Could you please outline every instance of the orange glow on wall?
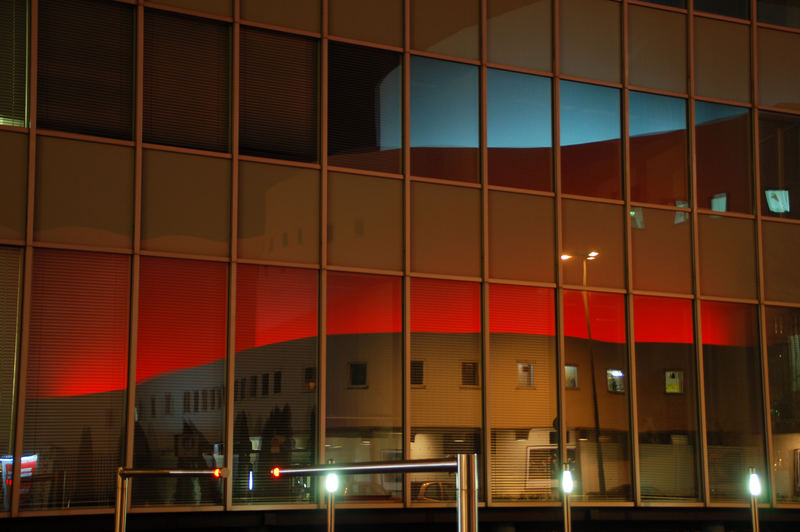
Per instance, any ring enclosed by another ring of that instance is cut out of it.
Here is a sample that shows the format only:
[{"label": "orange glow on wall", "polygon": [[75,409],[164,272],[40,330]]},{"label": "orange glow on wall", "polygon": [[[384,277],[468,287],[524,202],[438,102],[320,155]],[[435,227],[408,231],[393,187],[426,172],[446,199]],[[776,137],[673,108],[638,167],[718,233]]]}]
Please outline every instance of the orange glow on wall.
[{"label": "orange glow on wall", "polygon": [[142,382],[160,374],[204,365],[224,358],[226,353],[227,299],[227,267],[226,263],[146,257],[141,258],[140,276],[138,348],[136,382]]},{"label": "orange glow on wall", "polygon": [[418,278],[413,278],[411,282],[411,332],[456,333],[471,333],[480,332],[481,328],[480,295],[480,284],[468,282]]},{"label": "orange glow on wall", "polygon": [[317,336],[318,332],[318,313],[317,309],[318,291],[318,272],[314,270],[273,267],[239,264],[237,268],[237,286],[236,351],[238,352],[255,347]]},{"label": "orange glow on wall", "polygon": [[327,334],[332,335],[346,334],[397,333],[402,332],[402,279],[398,277],[329,272],[327,288]]},{"label": "orange glow on wall", "polygon": [[555,336],[555,312],[554,289],[544,288],[497,284],[491,284],[489,288],[489,310],[490,314],[489,329],[491,333],[510,333]]},{"label": "orange glow on wall", "polygon": [[34,253],[27,383],[27,398],[73,396],[125,389],[127,373],[130,258],[124,255],[36,249]]}]

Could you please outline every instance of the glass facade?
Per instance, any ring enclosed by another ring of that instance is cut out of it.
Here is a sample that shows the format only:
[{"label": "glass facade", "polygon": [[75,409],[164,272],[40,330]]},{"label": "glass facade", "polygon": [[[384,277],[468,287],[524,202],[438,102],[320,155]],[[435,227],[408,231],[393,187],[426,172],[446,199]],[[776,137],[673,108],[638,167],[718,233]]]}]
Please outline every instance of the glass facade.
[{"label": "glass facade", "polygon": [[[39,0],[34,4],[11,0],[0,6],[0,419],[1,521],[19,516],[106,513],[114,506],[115,468],[230,468],[230,478],[135,479],[131,498],[135,512],[318,509],[325,501],[315,476],[268,479],[272,467],[438,458],[464,452],[479,453],[480,498],[487,508],[557,505],[563,463],[575,473],[575,505],[631,507],[743,506],[743,478],[751,465],[763,475],[762,503],[783,508],[800,503],[799,322],[800,199],[798,38],[796,9],[782,2],[563,0],[209,2],[204,0],[133,2]],[[343,481],[336,503],[353,508],[447,507],[455,498],[454,476],[438,473],[356,475]]]}]

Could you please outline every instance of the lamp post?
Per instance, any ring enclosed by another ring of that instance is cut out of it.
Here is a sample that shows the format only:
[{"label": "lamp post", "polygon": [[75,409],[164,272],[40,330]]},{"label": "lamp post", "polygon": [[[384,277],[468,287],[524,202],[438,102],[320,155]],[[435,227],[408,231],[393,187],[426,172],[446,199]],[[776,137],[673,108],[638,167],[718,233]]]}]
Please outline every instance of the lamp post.
[{"label": "lamp post", "polygon": [[752,528],[753,532],[759,532],[758,511],[758,498],[761,492],[761,486],[760,479],[755,467],[749,467],[749,488],[751,507],[751,512]]},{"label": "lamp post", "polygon": [[[600,492],[605,495],[606,491],[606,485],[604,469],[604,462],[600,438],[600,426],[599,417],[598,396],[595,371],[595,364],[592,346],[592,339],[590,317],[588,302],[587,284],[587,276],[588,272],[587,267],[588,262],[598,259],[599,252],[592,250],[582,255],[582,296],[587,332],[588,348],[590,360],[590,371],[592,391],[593,411],[596,445],[596,456],[598,472],[598,480]],[[563,252],[560,256],[561,261],[566,261],[572,259],[572,255]]]},{"label": "lamp post", "polygon": [[[327,526],[327,532],[334,532],[335,522],[335,493],[338,489],[338,475],[334,472],[329,472],[325,478],[325,487],[327,495],[327,512],[326,516]],[[335,460],[329,459],[327,464],[333,464]]]},{"label": "lamp post", "polygon": [[573,489],[574,485],[571,471],[569,470],[569,466],[565,459],[563,464],[561,485],[563,497],[563,508],[564,532],[571,532],[571,513],[569,501],[569,497]]}]

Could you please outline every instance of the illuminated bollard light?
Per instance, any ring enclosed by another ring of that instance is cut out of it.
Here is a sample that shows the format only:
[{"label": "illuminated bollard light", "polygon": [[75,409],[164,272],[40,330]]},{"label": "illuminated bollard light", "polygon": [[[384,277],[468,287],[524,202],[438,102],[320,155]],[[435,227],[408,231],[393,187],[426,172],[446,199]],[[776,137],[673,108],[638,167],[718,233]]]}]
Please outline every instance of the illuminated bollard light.
[{"label": "illuminated bollard light", "polygon": [[563,494],[563,506],[564,528],[564,532],[571,532],[571,514],[569,502],[569,496],[572,492],[574,488],[574,483],[571,471],[569,470],[569,466],[565,463],[562,470],[561,486]]},{"label": "illuminated bollard light", "polygon": [[562,486],[563,492],[567,494],[571,494],[574,488],[574,484],[572,474],[569,469],[564,469],[562,473]]},{"label": "illuminated bollard light", "polygon": [[755,467],[749,467],[749,473],[748,486],[751,497],[751,510],[752,528],[753,532],[759,532],[758,511],[758,498],[761,493],[762,489],[759,475],[757,473]]},{"label": "illuminated bollard light", "polygon": [[326,477],[325,485],[328,493],[333,493],[337,491],[339,483],[338,476],[334,473],[329,473]]}]

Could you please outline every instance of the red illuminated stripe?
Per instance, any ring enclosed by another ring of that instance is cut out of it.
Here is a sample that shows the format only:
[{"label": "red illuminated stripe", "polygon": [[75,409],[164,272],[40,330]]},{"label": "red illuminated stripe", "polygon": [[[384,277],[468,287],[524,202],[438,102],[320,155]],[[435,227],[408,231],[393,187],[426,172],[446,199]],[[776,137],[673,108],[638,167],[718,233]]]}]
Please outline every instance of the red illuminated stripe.
[{"label": "red illuminated stripe", "polygon": [[327,331],[328,335],[382,333],[402,333],[402,280],[398,277],[329,272],[327,286],[328,293],[327,310]]}]

